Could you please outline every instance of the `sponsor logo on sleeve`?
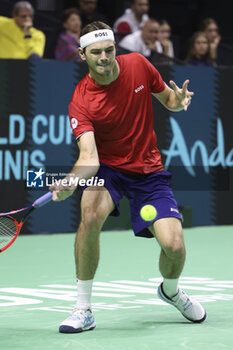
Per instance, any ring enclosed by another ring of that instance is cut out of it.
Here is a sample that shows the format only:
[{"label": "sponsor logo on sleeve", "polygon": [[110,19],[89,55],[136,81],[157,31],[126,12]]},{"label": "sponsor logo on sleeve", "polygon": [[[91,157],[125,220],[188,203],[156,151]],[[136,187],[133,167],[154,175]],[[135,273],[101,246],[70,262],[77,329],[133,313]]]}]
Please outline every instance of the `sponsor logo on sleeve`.
[{"label": "sponsor logo on sleeve", "polygon": [[74,129],[78,126],[78,122],[76,118],[72,118],[71,121],[71,125],[72,129]]}]

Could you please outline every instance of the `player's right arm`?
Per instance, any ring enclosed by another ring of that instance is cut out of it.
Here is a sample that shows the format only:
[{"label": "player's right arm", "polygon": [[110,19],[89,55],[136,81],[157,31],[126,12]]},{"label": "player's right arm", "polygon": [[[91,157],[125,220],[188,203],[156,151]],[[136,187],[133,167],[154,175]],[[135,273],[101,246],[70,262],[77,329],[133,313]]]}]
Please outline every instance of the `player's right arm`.
[{"label": "player's right arm", "polygon": [[78,178],[81,179],[88,179],[96,174],[100,166],[99,161],[98,153],[95,141],[94,133],[93,131],[89,131],[80,136],[77,142],[79,149],[79,157],[73,167],[71,171],[66,177],[67,183],[71,183],[71,185],[64,185],[61,183],[58,185],[54,185],[50,187],[50,190],[53,191],[53,200],[58,201],[64,200],[73,194],[77,186],[75,181],[74,183],[72,179]]}]

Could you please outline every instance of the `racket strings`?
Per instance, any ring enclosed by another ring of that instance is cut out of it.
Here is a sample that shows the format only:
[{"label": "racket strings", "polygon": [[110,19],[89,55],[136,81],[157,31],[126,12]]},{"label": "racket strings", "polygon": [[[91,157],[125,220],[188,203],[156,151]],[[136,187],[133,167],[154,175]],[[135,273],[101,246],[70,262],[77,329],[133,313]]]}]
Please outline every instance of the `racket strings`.
[{"label": "racket strings", "polygon": [[17,227],[13,219],[12,219],[8,217],[0,217],[0,248],[4,247],[8,242],[10,242],[15,235],[17,231]]}]

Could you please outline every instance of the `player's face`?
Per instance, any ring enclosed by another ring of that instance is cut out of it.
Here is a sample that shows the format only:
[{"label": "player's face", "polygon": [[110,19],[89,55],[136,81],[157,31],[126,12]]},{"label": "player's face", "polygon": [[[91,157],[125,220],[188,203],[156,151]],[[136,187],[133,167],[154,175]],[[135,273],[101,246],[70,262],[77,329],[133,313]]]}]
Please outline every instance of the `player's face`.
[{"label": "player's face", "polygon": [[18,14],[14,16],[14,19],[16,23],[20,28],[24,28],[26,26],[32,26],[33,22],[33,14],[32,10],[28,9],[21,9]]},{"label": "player's face", "polygon": [[85,57],[87,63],[89,67],[90,73],[99,74],[97,75],[107,76],[111,74],[113,70],[113,68],[115,64],[115,57],[116,53],[115,46],[114,42],[110,40],[107,40],[99,42],[90,45],[86,48]]}]

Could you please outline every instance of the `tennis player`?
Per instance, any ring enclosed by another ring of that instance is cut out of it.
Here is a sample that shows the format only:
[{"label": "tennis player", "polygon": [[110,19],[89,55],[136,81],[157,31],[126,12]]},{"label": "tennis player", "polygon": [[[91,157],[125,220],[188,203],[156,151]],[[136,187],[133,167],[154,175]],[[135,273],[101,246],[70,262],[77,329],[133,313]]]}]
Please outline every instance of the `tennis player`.
[{"label": "tennis player", "polygon": [[[75,242],[75,254],[78,296],[76,305],[71,315],[60,324],[59,331],[65,333],[76,333],[92,329],[96,326],[91,306],[92,285],[99,259],[99,237],[102,226],[109,215],[119,215],[119,202],[123,196],[127,197],[130,203],[132,226],[135,236],[155,237],[161,248],[159,267],[164,280],[158,288],[158,296],[164,301],[174,306],[190,321],[199,323],[205,320],[206,312],[198,302],[188,296],[177,284],[185,262],[185,249],[182,231],[181,217],[169,183],[170,174],[164,169],[156,142],[156,135],[153,128],[153,114],[151,93],[169,110],[174,111],[187,110],[194,93],[188,90],[188,79],[180,89],[174,82],[170,81],[171,88],[164,82],[159,73],[142,54],[134,53],[116,57],[114,35],[110,27],[101,22],[91,22],[81,31],[79,55],[88,64],[89,72],[76,86],[69,106],[69,115],[74,134],[80,151],[79,157],[71,172],[80,178],[88,179],[94,174],[105,181],[104,188],[87,188],[83,191],[81,201],[81,220]],[[51,188],[54,200],[63,200],[72,194],[76,188],[73,183],[73,187],[55,186]],[[156,218],[148,223],[140,217],[140,210],[146,203],[155,206],[158,213]]]}]

